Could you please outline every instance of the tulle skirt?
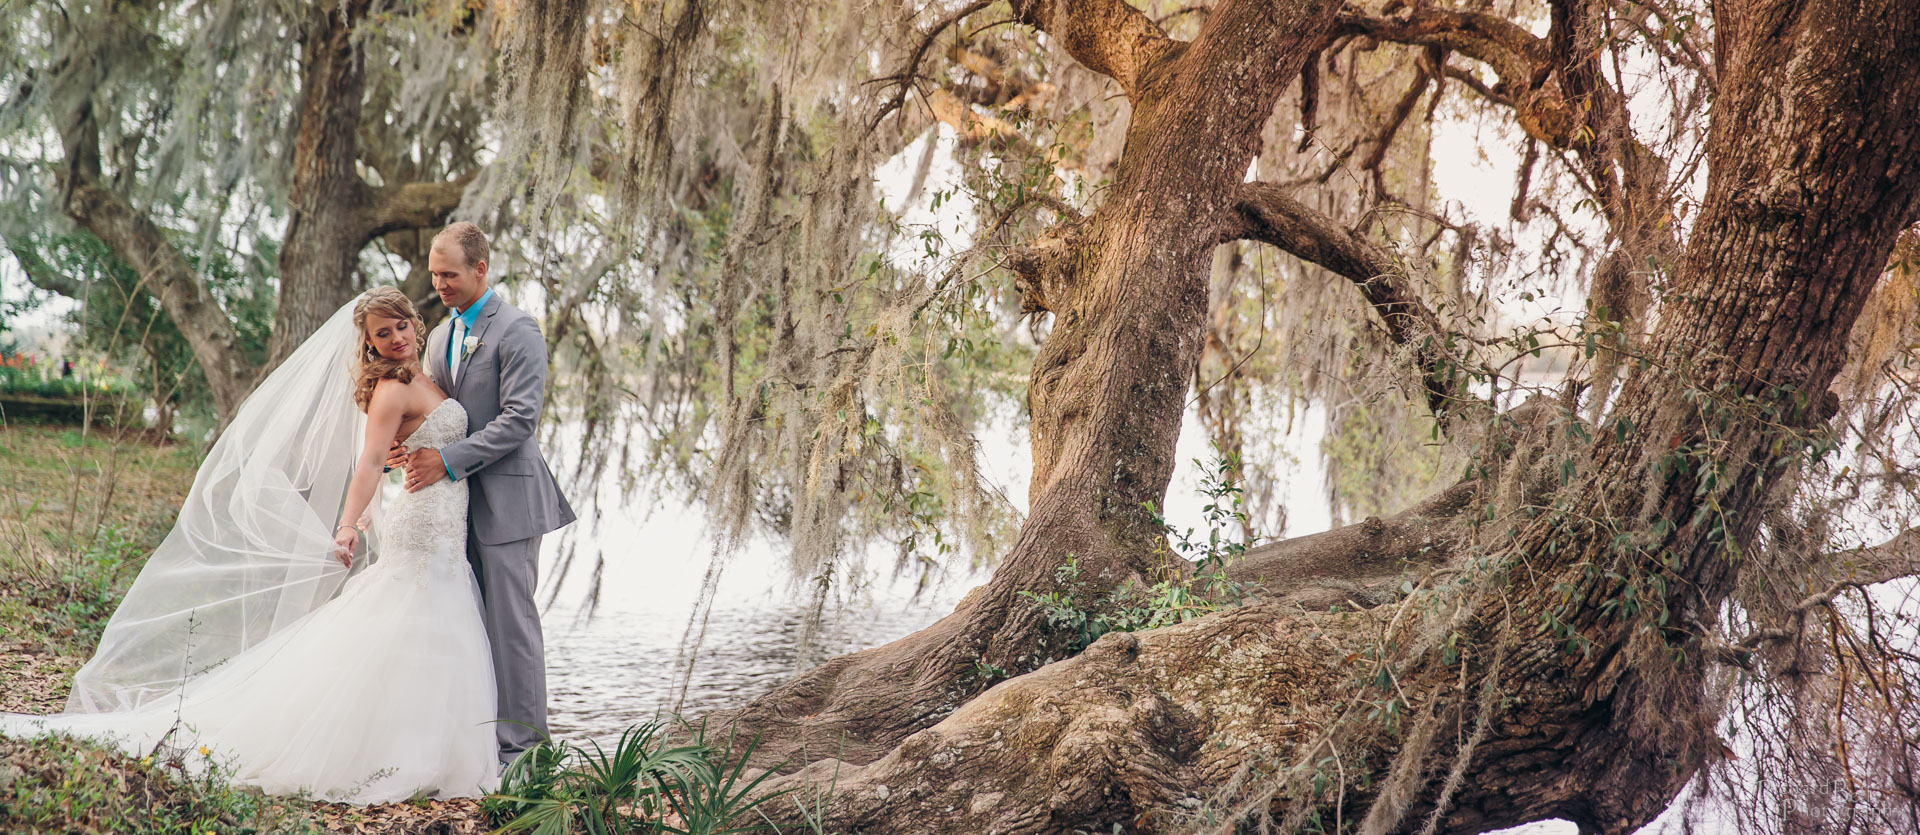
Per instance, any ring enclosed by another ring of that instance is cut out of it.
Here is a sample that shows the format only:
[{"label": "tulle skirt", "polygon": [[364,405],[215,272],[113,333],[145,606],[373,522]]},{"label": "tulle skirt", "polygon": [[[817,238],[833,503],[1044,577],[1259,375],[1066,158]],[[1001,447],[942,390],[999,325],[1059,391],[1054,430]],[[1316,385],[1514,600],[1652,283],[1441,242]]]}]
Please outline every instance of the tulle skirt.
[{"label": "tulle skirt", "polygon": [[46,716],[0,715],[0,732],[15,736],[59,733],[112,743],[134,757],[152,753],[164,737],[169,748],[186,751],[188,764],[203,768],[210,761],[232,780],[276,794],[306,793],[325,800],[369,804],[423,797],[479,796],[496,788],[495,688],[476,581],[462,553],[379,561],[346,583],[339,597],[204,674],[193,677],[183,689],[124,711]]}]

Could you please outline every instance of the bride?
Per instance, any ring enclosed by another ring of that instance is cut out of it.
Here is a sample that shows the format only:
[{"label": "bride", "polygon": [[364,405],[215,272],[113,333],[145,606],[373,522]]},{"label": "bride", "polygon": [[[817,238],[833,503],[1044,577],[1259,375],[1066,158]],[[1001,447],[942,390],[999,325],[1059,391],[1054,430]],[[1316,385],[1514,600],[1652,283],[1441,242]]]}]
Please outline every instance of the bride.
[{"label": "bride", "polygon": [[[278,793],[360,803],[485,794],[496,786],[495,690],[478,588],[465,554],[467,481],[443,480],[377,508],[383,462],[395,440],[408,449],[437,448],[466,436],[464,409],[430,382],[420,365],[427,332],[408,299],[395,288],[381,286],[341,308],[249,397],[203,463],[172,531],[148,560],[105,628],[97,654],[77,673],[65,712],[50,716],[0,715],[0,732],[17,736],[54,732],[108,741],[136,757],[155,753],[217,763],[236,781]],[[349,577],[357,545],[365,568]]]}]

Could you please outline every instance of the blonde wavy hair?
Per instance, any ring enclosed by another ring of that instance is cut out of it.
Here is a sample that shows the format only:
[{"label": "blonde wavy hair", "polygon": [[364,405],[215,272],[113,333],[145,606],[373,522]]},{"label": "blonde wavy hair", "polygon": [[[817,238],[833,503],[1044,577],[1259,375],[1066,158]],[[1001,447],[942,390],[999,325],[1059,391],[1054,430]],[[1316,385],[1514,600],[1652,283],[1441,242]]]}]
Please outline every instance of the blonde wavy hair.
[{"label": "blonde wavy hair", "polygon": [[[356,355],[354,401],[363,413],[367,410],[375,387],[380,380],[392,378],[408,384],[420,370],[426,348],[427,332],[423,321],[408,298],[394,286],[374,287],[362,295],[354,307],[353,320],[360,336],[361,346]],[[412,360],[402,361],[389,359],[379,353],[369,341],[367,319],[370,314],[411,322],[415,336],[416,353]]]}]

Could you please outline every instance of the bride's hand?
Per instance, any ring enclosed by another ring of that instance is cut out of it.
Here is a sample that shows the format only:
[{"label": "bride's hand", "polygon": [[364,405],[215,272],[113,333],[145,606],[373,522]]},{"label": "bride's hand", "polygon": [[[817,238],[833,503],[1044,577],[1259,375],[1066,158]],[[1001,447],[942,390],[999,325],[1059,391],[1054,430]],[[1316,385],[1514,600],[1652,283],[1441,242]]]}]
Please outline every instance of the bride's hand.
[{"label": "bride's hand", "polygon": [[335,541],[336,545],[335,557],[346,567],[350,569],[352,565],[353,550],[357,542],[358,531],[349,526],[342,526],[335,531],[336,535]]}]

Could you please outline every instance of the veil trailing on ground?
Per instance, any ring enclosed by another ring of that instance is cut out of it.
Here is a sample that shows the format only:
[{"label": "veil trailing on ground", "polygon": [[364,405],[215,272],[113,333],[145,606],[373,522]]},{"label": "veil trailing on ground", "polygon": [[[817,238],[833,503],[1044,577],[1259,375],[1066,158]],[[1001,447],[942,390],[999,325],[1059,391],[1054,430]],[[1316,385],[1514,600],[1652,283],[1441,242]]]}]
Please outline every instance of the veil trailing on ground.
[{"label": "veil trailing on ground", "polygon": [[71,714],[132,709],[190,683],[191,679],[300,619],[336,594],[349,573],[333,556],[333,533],[364,432],[365,419],[353,402],[351,375],[359,342],[350,302],[336,312],[244,401],[200,468],[172,530],[148,560],[106,626],[96,654],[77,672],[66,709]]}]

